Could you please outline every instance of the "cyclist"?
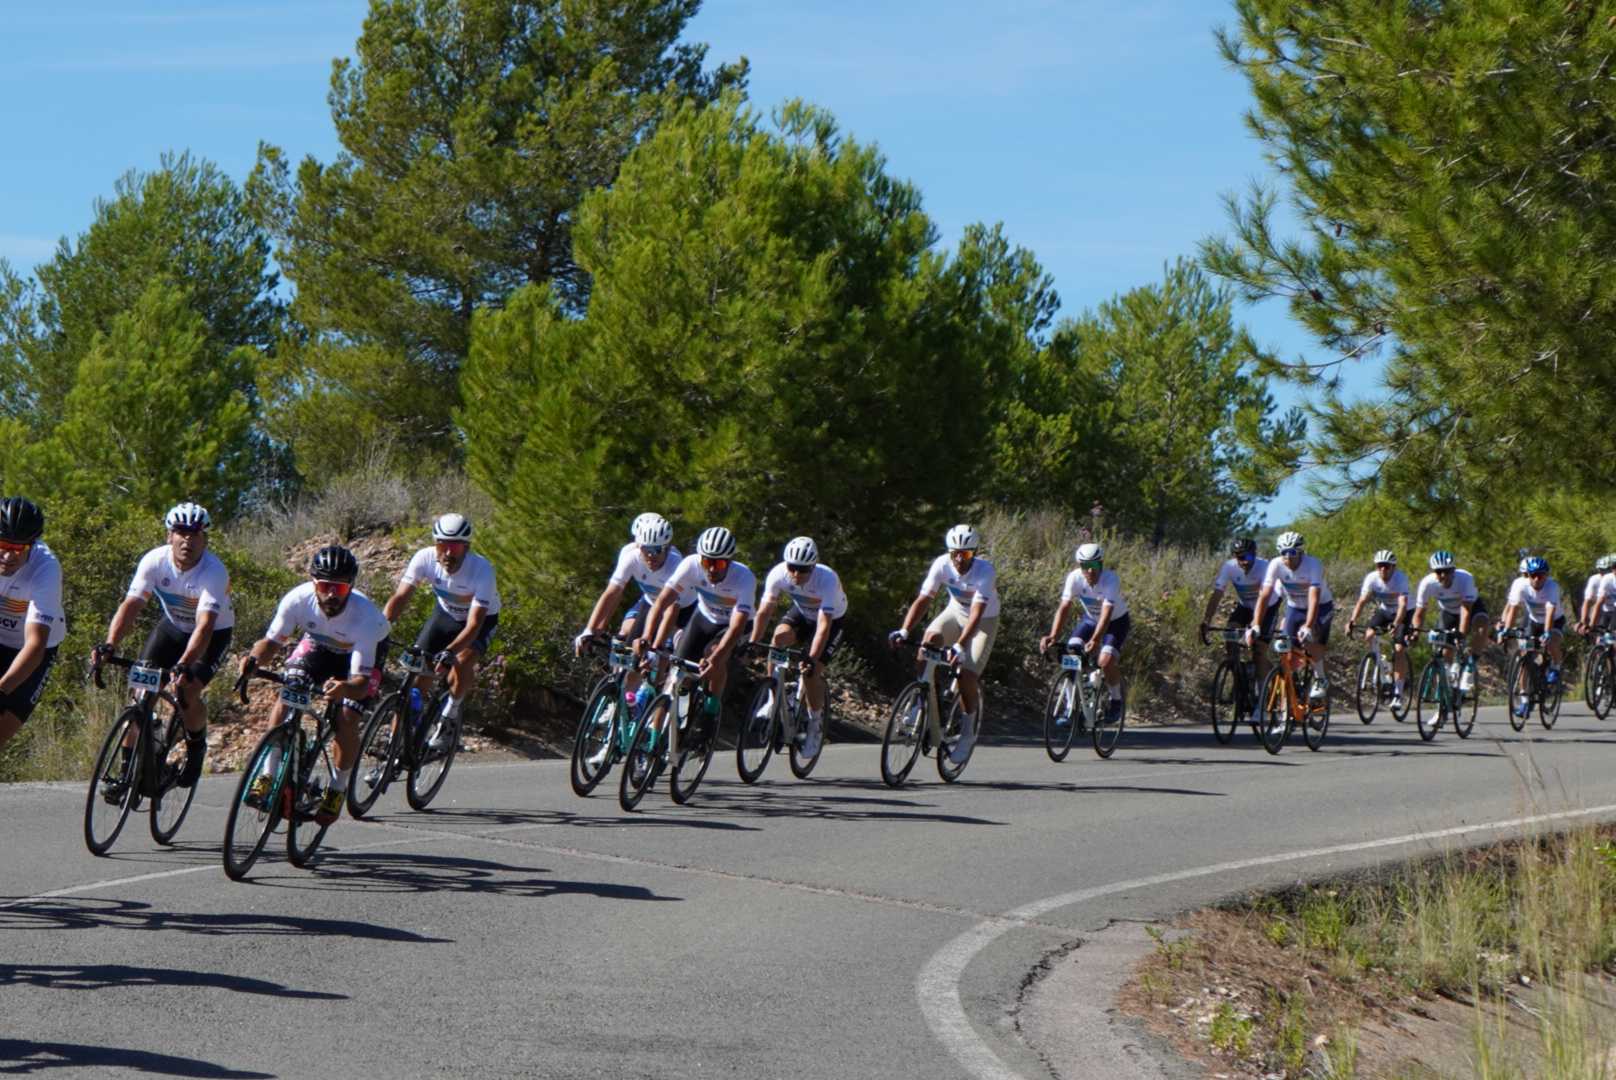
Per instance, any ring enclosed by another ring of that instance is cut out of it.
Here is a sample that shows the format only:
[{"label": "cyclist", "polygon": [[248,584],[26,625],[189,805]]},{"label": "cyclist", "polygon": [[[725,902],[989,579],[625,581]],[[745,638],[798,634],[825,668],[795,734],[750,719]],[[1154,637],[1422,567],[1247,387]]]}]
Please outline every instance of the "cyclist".
[{"label": "cyclist", "polygon": [[[729,663],[736,645],[746,638],[758,595],[754,572],[734,557],[738,545],[729,529],[712,526],[699,535],[696,553],[682,559],[659,593],[644,622],[645,635],[635,641],[636,655],[660,648],[671,629],[669,616],[674,605],[693,593],[696,610],[681,636],[674,654],[683,661],[699,660],[699,676],[706,679],[713,716],[727,684]],[[667,687],[670,694],[677,688],[679,672],[670,672]]]},{"label": "cyclist", "polygon": [[1575,629],[1578,634],[1586,637],[1604,629],[1604,606],[1602,602],[1603,585],[1611,566],[1610,556],[1602,555],[1596,560],[1594,573],[1588,578],[1583,591],[1578,621]]},{"label": "cyclist", "polygon": [[104,643],[92,654],[95,662],[114,651],[154,593],[162,613],[148,635],[139,658],[142,662],[171,669],[186,735],[186,760],[177,784],[190,788],[201,774],[206,748],[207,714],[201,691],[211,682],[231,642],[235,617],[231,601],[228,570],[208,548],[209,511],[193,502],[183,502],[170,509],[164,518],[169,541],[146,552],[138,563],[125,597],[109,623]]},{"label": "cyclist", "polygon": [[[1313,675],[1309,696],[1314,699],[1324,698],[1328,692],[1324,659],[1334,611],[1333,595],[1326,584],[1320,559],[1305,553],[1305,538],[1297,531],[1287,531],[1278,537],[1277,546],[1280,557],[1270,561],[1254,610],[1254,623],[1259,624],[1268,604],[1277,601],[1275,593],[1283,588],[1287,607],[1284,634],[1303,646],[1312,663]],[[1247,644],[1255,643],[1256,625],[1247,629]]]},{"label": "cyclist", "polygon": [[[309,581],[292,589],[282,598],[266,633],[240,661],[240,674],[247,675],[260,666],[272,664],[295,635],[303,633],[286,666],[289,673],[296,671],[327,695],[343,699],[336,726],[336,774],[322,799],[315,821],[328,826],[341,814],[352,769],[357,761],[360,705],[374,695],[381,682],[384,642],[391,628],[388,620],[367,596],[353,589],[359,567],[355,557],[347,548],[331,544],[316,551],[309,565]],[[280,723],[286,707],[277,699],[270,716],[271,725]],[[266,775],[255,781],[254,795],[261,799],[271,780]]]},{"label": "cyclist", "polygon": [[[1566,620],[1561,610],[1561,590],[1550,574],[1548,561],[1540,556],[1530,556],[1525,561],[1526,577],[1515,579],[1511,587],[1503,614],[1495,627],[1498,635],[1514,623],[1518,614],[1524,609],[1527,617],[1527,632],[1533,637],[1542,638],[1550,663],[1544,675],[1545,682],[1551,686],[1559,680],[1563,649],[1561,640]],[[1530,701],[1516,702],[1517,715],[1523,716],[1530,712]]]},{"label": "cyclist", "polygon": [[[484,556],[470,552],[472,525],[461,513],[445,513],[434,520],[432,531],[433,545],[415,552],[381,613],[390,625],[403,611],[418,584],[429,583],[437,599],[432,614],[416,637],[415,646],[431,659],[438,674],[448,673],[449,695],[442,712],[444,718],[458,717],[466,696],[474,689],[479,660],[485,655],[497,628],[501,603],[492,566]],[[438,748],[448,736],[449,725],[439,725],[433,735],[433,745]],[[423,672],[414,681],[424,697],[430,687],[431,676]]]},{"label": "cyclist", "polygon": [[1083,617],[1073,630],[1069,645],[1082,645],[1085,652],[1091,654],[1099,647],[1099,665],[1108,687],[1107,723],[1115,723],[1120,718],[1122,707],[1120,652],[1131,627],[1128,605],[1122,595],[1118,573],[1103,568],[1103,549],[1100,544],[1089,542],[1079,546],[1073,555],[1078,567],[1068,573],[1050,632],[1040,639],[1040,652],[1045,654],[1059,635],[1074,598],[1081,604]]},{"label": "cyclist", "polygon": [[[1411,618],[1412,628],[1416,633],[1421,630],[1428,605],[1434,598],[1441,612],[1441,629],[1469,636],[1471,652],[1479,657],[1487,644],[1487,608],[1477,589],[1473,576],[1469,571],[1457,568],[1453,554],[1446,550],[1437,550],[1428,559],[1429,572],[1418,584]],[[1465,691],[1473,690],[1473,675],[1468,667],[1461,673],[1459,688]]]},{"label": "cyclist", "polygon": [[1409,663],[1407,655],[1409,584],[1406,575],[1397,566],[1395,553],[1387,548],[1375,552],[1374,569],[1365,575],[1358,598],[1348,622],[1348,634],[1350,639],[1362,609],[1373,599],[1375,611],[1364,633],[1365,643],[1372,643],[1378,634],[1389,629],[1393,650],[1394,687],[1392,709],[1400,713],[1409,676]]},{"label": "cyclist", "polygon": [[[798,536],[786,544],[781,561],[766,575],[760,612],[771,612],[783,597],[790,599],[790,607],[774,630],[771,642],[782,649],[804,640],[809,643],[802,665],[804,694],[808,715],[807,731],[803,739],[803,753],[810,759],[818,754],[823,734],[822,721],[826,698],[826,682],[823,669],[832,660],[840,642],[848,605],[845,592],[835,571],[819,562],[818,547],[810,537]],[[750,640],[755,644],[761,640],[765,626],[763,617],[755,618]],[[764,708],[772,708],[772,699]]]},{"label": "cyclist", "polygon": [[[1232,586],[1236,593],[1236,605],[1228,620],[1230,625],[1242,628],[1252,626],[1256,600],[1264,582],[1269,561],[1258,557],[1256,541],[1250,537],[1240,537],[1233,542],[1230,549],[1230,558],[1221,565],[1209,593],[1200,628],[1203,639],[1215,616],[1226,589]],[[1270,665],[1266,650],[1254,649],[1255,675],[1259,685]],[[1264,638],[1270,637],[1279,605],[1271,605],[1266,612],[1259,633]],[[1228,650],[1232,660],[1236,648],[1231,644]]]},{"label": "cyclist", "polygon": [[23,497],[0,498],[0,670],[0,747],[16,735],[37,704],[66,630],[62,598],[61,564],[47,546],[38,541],[44,527],[44,514],[34,503]]},{"label": "cyclist", "polygon": [[1606,555],[1608,571],[1601,580],[1598,593],[1598,612],[1596,616],[1596,629],[1601,632],[1616,630],[1616,553]]},{"label": "cyclist", "polygon": [[990,561],[976,557],[981,538],[969,524],[957,524],[945,535],[946,553],[934,559],[914,601],[910,605],[900,628],[891,632],[888,643],[895,649],[909,642],[912,627],[929,606],[939,589],[946,589],[951,599],[943,611],[928,625],[922,640],[932,648],[947,647],[960,668],[959,679],[962,709],[959,737],[949,755],[958,764],[968,760],[975,739],[976,721],[981,714],[980,679],[992,649],[997,630],[1000,604],[996,586],[996,570]]},{"label": "cyclist", "polygon": [[[684,559],[672,542],[672,526],[660,515],[648,512],[637,516],[631,527],[632,541],[621,548],[613,572],[593,608],[584,628],[574,640],[575,655],[581,656],[589,639],[602,632],[630,581],[638,587],[640,594],[625,614],[618,633],[624,639],[633,639],[647,633],[646,618],[661,591]],[[677,607],[676,626],[682,630],[687,625],[696,609],[696,596],[692,593],[681,598]],[[633,696],[640,683],[639,672],[630,670],[625,680],[625,692]]]}]

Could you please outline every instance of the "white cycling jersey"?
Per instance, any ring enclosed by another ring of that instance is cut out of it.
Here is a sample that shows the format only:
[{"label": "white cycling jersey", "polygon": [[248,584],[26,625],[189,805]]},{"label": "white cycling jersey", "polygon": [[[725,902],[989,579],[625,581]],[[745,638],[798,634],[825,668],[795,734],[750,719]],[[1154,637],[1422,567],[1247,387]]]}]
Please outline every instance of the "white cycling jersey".
[{"label": "white cycling jersey", "polygon": [[[637,585],[644,599],[653,602],[681,564],[683,557],[677,548],[670,545],[661,567],[654,571],[649,568],[640,553],[638,543],[630,542],[622,547],[608,585],[622,588],[631,582]],[[692,595],[680,597],[680,606],[684,607],[696,601]]]},{"label": "white cycling jersey", "polygon": [[682,599],[693,592],[701,615],[712,623],[727,624],[736,609],[749,616],[754,613],[757,590],[755,575],[746,565],[732,560],[722,581],[710,582],[697,553],[684,557],[666,584]]},{"label": "white cycling jersey", "polygon": [[974,558],[964,575],[958,574],[948,554],[942,554],[935,559],[922,583],[921,594],[929,598],[935,596],[940,589],[946,589],[950,597],[950,605],[967,618],[971,608],[978,604],[986,605],[982,615],[984,619],[997,617],[1000,603],[996,587],[996,571],[992,563],[980,557]]},{"label": "white cycling jersey", "polygon": [[1616,612],[1616,570],[1601,576],[1597,595],[1603,612]]},{"label": "white cycling jersey", "polygon": [[1552,604],[1558,614],[1563,614],[1560,589],[1557,582],[1551,578],[1546,578],[1544,585],[1541,589],[1533,588],[1529,577],[1517,577],[1511,586],[1507,603],[1513,605],[1524,605],[1532,621],[1540,624],[1544,622],[1546,606]]},{"label": "white cycling jersey", "polygon": [[1235,589],[1240,607],[1254,608],[1265,578],[1269,560],[1255,557],[1249,571],[1243,570],[1238,561],[1231,558],[1224,562],[1215,578],[1212,588],[1222,593],[1230,587]]},{"label": "white cycling jersey", "polygon": [[144,600],[155,594],[165,616],[176,627],[186,633],[194,632],[199,613],[216,613],[215,632],[234,627],[234,613],[230,595],[228,570],[212,551],[207,551],[190,570],[180,571],[173,561],[171,548],[166,544],[151,549],[140,559],[127,591],[127,596]]},{"label": "white cycling jersey", "polygon": [[1367,598],[1373,599],[1378,610],[1389,616],[1395,615],[1399,598],[1407,598],[1409,591],[1409,583],[1406,575],[1400,568],[1395,570],[1389,580],[1382,580],[1378,569],[1370,571],[1364,578],[1360,593],[1360,599]]},{"label": "white cycling jersey", "polygon": [[781,595],[789,596],[794,609],[809,621],[815,620],[822,611],[834,619],[840,618],[847,613],[848,604],[845,592],[835,571],[823,564],[816,564],[804,585],[798,586],[787,571],[787,563],[781,562],[770,571],[765,580],[762,610],[769,611]]},{"label": "white cycling jersey", "polygon": [[1111,618],[1113,622],[1127,615],[1129,609],[1122,595],[1119,576],[1114,570],[1103,569],[1094,585],[1090,585],[1080,568],[1070,571],[1066,578],[1061,598],[1064,603],[1075,599],[1080,603],[1088,620],[1098,622],[1105,602],[1112,604]]},{"label": "white cycling jersey", "polygon": [[484,608],[486,616],[500,612],[501,603],[491,562],[479,554],[468,552],[458,570],[452,575],[437,561],[435,547],[427,547],[418,551],[412,558],[400,578],[400,585],[412,585],[424,582],[431,585],[439,607],[455,621],[465,623],[472,606]]},{"label": "white cycling jersey", "polygon": [[1322,562],[1315,556],[1303,553],[1294,572],[1283,557],[1277,557],[1269,561],[1264,584],[1270,589],[1270,604],[1277,586],[1283,588],[1289,607],[1305,610],[1308,603],[1308,594],[1311,587],[1317,586],[1319,590],[1318,607],[1333,603],[1333,595],[1325,582]]},{"label": "white cycling jersey", "polygon": [[1480,598],[1472,573],[1462,569],[1454,569],[1452,583],[1444,588],[1435,572],[1428,573],[1419,583],[1414,606],[1416,610],[1424,610],[1434,597],[1441,611],[1457,615],[1465,604],[1475,605]]},{"label": "white cycling jersey", "polygon": [[26,563],[10,576],[0,575],[0,646],[19,649],[25,644],[25,625],[38,624],[48,626],[47,647],[58,646],[66,634],[65,612],[62,601],[62,575],[59,561],[44,543],[35,542]]},{"label": "white cycling jersey", "polygon": [[1581,595],[1583,604],[1590,600],[1598,597],[1603,579],[1605,574],[1596,572],[1588,577]]},{"label": "white cycling jersey", "polygon": [[336,617],[327,616],[319,607],[313,582],[305,582],[288,592],[281,600],[265,636],[280,645],[287,645],[299,632],[304,632],[320,647],[333,652],[351,653],[350,675],[368,674],[376,665],[379,644],[390,633],[390,623],[368,597],[356,590],[350,593],[344,608]]}]

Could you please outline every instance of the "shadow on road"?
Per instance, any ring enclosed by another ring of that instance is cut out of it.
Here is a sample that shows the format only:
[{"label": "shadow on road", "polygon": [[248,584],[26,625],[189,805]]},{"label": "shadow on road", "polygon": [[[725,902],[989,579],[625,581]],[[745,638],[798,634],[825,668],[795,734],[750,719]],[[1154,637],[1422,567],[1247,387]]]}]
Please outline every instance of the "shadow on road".
[{"label": "shadow on road", "polygon": [[176,1077],[215,1078],[219,1080],[259,1080],[275,1074],[234,1069],[194,1059],[117,1047],[7,1039],[0,1039],[0,1074],[24,1074],[62,1068],[81,1069],[95,1067],[115,1068],[123,1072]]},{"label": "shadow on road", "polygon": [[25,985],[48,989],[87,990],[152,986],[166,986],[222,990],[274,997],[325,1000],[347,1000],[347,995],[294,989],[266,980],[228,974],[180,969],[134,967],[125,965],[87,965],[0,964],[0,985]]},{"label": "shadow on road", "polygon": [[311,876],[285,879],[274,883],[278,887],[322,891],[416,893],[456,892],[534,898],[578,894],[604,899],[661,902],[683,902],[681,897],[659,895],[645,886],[533,876],[550,873],[546,868],[509,865],[482,859],[414,853],[360,851],[343,854],[322,865]]},{"label": "shadow on road", "polygon": [[14,902],[9,906],[0,899],[0,929],[85,929],[102,928],[173,931],[210,936],[263,935],[323,936],[410,943],[447,943],[450,939],[431,937],[401,929],[353,920],[255,913],[204,913],[164,911],[142,902],[95,898],[51,898]]},{"label": "shadow on road", "polygon": [[[833,786],[785,780],[780,787],[767,782],[754,785],[718,783],[703,787],[699,801],[725,813],[764,818],[795,818],[838,821],[879,821],[1003,826],[1008,823],[978,817],[928,810],[929,804],[903,798],[832,794]],[[835,781],[834,786],[844,786],[847,781]]]},{"label": "shadow on road", "polygon": [[738,823],[691,816],[652,818],[618,812],[615,796],[599,797],[583,804],[597,806],[605,813],[591,815],[549,810],[521,810],[505,808],[464,808],[434,809],[421,814],[403,814],[392,817],[371,815],[367,820],[409,828],[412,822],[425,824],[463,822],[481,827],[506,825],[571,826],[585,828],[608,827],[630,827],[640,825],[680,826],[721,831],[759,831],[754,827]]}]

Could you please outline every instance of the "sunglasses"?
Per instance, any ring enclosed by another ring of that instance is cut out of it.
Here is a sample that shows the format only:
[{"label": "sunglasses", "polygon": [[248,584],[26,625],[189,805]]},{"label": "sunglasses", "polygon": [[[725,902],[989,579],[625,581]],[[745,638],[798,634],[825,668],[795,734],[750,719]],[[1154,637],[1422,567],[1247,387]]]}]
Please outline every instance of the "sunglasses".
[{"label": "sunglasses", "polygon": [[730,560],[726,558],[711,558],[703,556],[701,560],[703,567],[710,571],[717,570],[725,570],[730,564]]},{"label": "sunglasses", "polygon": [[4,541],[0,541],[0,551],[8,552],[14,554],[19,554],[24,553],[30,550],[32,546],[32,542],[24,543],[17,543]]},{"label": "sunglasses", "polygon": [[1391,568],[1396,565],[1392,563],[1377,563],[1376,565],[1377,569],[1384,569]]},{"label": "sunglasses", "polygon": [[350,583],[337,581],[315,580],[314,585],[316,594],[322,597],[339,598],[348,596],[353,587]]},{"label": "sunglasses", "polygon": [[1079,567],[1084,570],[1097,569],[1101,569],[1104,562],[1096,560],[1097,561],[1087,561],[1079,563]]},{"label": "sunglasses", "polygon": [[664,555],[667,549],[667,545],[658,544],[660,545],[640,545],[639,549],[642,555],[648,558],[658,558]]},{"label": "sunglasses", "polygon": [[469,542],[465,541],[437,541],[436,546],[441,550],[452,553],[462,553],[469,549]]},{"label": "sunglasses", "polygon": [[199,535],[205,531],[201,526],[175,526],[170,529],[171,533],[187,536],[192,536]]},{"label": "sunglasses", "polygon": [[805,574],[810,572],[814,568],[812,564],[796,564],[788,563],[787,568],[788,572],[794,574]]},{"label": "sunglasses", "polygon": [[1287,548],[1280,551],[1281,555],[1288,558],[1301,555],[1303,553],[1303,549],[1299,548]]}]

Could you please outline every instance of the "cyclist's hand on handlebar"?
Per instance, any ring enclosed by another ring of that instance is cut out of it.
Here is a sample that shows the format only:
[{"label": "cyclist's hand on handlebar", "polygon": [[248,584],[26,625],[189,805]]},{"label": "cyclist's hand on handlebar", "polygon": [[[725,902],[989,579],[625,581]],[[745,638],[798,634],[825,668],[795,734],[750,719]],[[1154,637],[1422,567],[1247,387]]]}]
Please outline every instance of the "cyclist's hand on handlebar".
[{"label": "cyclist's hand on handlebar", "polygon": [[1209,625],[1203,622],[1199,624],[1198,631],[1200,641],[1203,646],[1210,645],[1208,633],[1209,631]]},{"label": "cyclist's hand on handlebar", "polygon": [[594,635],[593,628],[585,628],[582,632],[577,635],[574,640],[574,652],[576,657],[581,657],[587,645]]},{"label": "cyclist's hand on handlebar", "polygon": [[950,665],[958,664],[960,657],[960,651],[957,645],[950,645],[945,650],[945,657]]},{"label": "cyclist's hand on handlebar", "polygon": [[247,677],[257,670],[258,665],[255,657],[250,653],[243,655],[239,665],[239,673],[242,678]]},{"label": "cyclist's hand on handlebar", "polygon": [[1054,640],[1053,635],[1042,635],[1039,640],[1039,649],[1040,655],[1047,655],[1049,649]]},{"label": "cyclist's hand on handlebar", "polygon": [[91,659],[92,663],[98,666],[107,658],[115,654],[115,646],[109,642],[102,642],[94,646],[91,651]]},{"label": "cyclist's hand on handlebar", "polygon": [[907,630],[901,628],[891,631],[888,637],[889,646],[895,650],[908,642],[909,635]]},{"label": "cyclist's hand on handlebar", "polygon": [[809,677],[813,675],[817,666],[817,662],[812,656],[804,656],[800,663],[800,668],[801,672],[804,677]]},{"label": "cyclist's hand on handlebar", "polygon": [[1083,650],[1085,654],[1092,654],[1098,645],[1098,636],[1091,634],[1089,638],[1083,643]]},{"label": "cyclist's hand on handlebar", "polygon": [[1251,626],[1246,629],[1243,636],[1245,644],[1249,647],[1254,647],[1258,631],[1257,626]]}]

